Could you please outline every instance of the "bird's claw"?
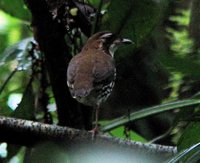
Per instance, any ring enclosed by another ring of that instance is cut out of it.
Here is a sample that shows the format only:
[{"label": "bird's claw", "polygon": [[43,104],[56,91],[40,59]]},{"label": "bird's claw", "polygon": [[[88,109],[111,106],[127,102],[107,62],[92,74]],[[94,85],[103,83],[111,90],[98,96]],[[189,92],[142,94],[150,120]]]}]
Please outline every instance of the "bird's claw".
[{"label": "bird's claw", "polygon": [[95,128],[94,128],[90,131],[88,131],[92,133],[92,140],[94,140],[96,136],[99,132],[99,129],[97,125]]}]

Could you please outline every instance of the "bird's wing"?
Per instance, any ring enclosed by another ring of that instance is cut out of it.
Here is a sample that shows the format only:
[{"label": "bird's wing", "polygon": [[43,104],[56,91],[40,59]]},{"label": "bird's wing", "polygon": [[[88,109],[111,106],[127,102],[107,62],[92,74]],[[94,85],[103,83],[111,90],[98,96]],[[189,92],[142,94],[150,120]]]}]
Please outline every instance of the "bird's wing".
[{"label": "bird's wing", "polygon": [[115,78],[115,74],[116,72],[114,63],[113,59],[109,56],[106,57],[108,58],[103,57],[105,58],[96,59],[94,68],[93,69],[94,83],[100,84],[100,83],[104,84],[108,84],[114,80]]},{"label": "bird's wing", "polygon": [[76,72],[77,66],[76,62],[75,57],[73,58],[72,59],[69,63],[67,71],[67,81],[68,87],[72,88],[74,83],[75,74]]}]

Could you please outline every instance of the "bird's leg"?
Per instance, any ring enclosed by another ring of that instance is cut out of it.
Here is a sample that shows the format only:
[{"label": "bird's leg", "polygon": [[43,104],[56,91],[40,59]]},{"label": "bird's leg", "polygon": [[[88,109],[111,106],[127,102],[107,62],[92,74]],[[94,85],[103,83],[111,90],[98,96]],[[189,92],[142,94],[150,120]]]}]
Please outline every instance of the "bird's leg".
[{"label": "bird's leg", "polygon": [[98,133],[98,124],[99,112],[99,108],[100,108],[98,104],[96,107],[95,120],[95,128],[94,128]]},{"label": "bird's leg", "polygon": [[98,132],[99,127],[98,129],[98,124],[99,110],[100,106],[98,105],[96,105],[95,110],[95,126],[91,131],[92,133],[92,137],[93,139]]}]

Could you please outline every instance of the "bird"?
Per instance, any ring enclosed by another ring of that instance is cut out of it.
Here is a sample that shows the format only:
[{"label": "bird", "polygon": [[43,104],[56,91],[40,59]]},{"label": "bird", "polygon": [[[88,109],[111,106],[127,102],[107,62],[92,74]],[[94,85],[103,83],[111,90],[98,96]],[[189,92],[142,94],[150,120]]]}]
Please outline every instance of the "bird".
[{"label": "bird", "polygon": [[98,132],[98,119],[99,109],[101,104],[106,101],[106,100],[110,95],[114,86],[116,75],[116,68],[114,58],[114,54],[118,47],[123,44],[132,44],[132,40],[119,37],[116,34],[109,31],[103,31],[92,35],[86,42],[81,51],[76,55],[72,58],[68,65],[67,74],[67,84],[69,88],[72,97],[76,99],[79,102],[83,104],[88,106],[92,106],[96,111],[95,120],[95,126],[93,130],[92,129],[93,133]]}]

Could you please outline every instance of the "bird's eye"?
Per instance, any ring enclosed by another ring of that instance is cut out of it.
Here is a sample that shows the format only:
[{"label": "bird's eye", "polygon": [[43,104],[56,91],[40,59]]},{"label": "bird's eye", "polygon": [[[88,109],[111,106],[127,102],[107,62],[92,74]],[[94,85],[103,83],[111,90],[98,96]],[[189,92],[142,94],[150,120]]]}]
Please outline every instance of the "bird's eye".
[{"label": "bird's eye", "polygon": [[103,47],[103,43],[102,40],[98,40],[96,43],[96,46],[95,46],[97,49],[101,49]]}]

